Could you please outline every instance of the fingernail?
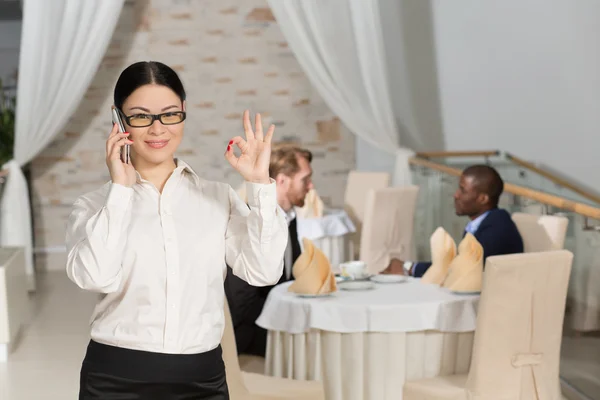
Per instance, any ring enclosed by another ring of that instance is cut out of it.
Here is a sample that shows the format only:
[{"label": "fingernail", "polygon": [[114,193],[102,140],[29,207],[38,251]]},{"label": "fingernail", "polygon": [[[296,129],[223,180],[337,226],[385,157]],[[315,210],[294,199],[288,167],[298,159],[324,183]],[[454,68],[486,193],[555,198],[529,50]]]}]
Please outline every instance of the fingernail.
[{"label": "fingernail", "polygon": [[228,145],[227,147],[227,151],[230,151],[231,147],[231,146]]},{"label": "fingernail", "polygon": [[229,143],[229,145],[232,145],[233,144],[233,140],[232,139]]},{"label": "fingernail", "polygon": [[127,132],[124,132],[125,135],[129,135],[131,133]]}]

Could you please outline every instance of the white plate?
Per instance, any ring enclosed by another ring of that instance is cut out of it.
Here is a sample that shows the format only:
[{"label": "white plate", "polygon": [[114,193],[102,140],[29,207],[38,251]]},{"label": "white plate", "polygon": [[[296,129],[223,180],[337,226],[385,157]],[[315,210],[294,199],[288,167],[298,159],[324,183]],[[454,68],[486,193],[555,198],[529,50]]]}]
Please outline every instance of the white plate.
[{"label": "white plate", "polygon": [[375,288],[375,284],[373,282],[367,281],[345,281],[347,282],[342,282],[338,284],[338,288],[344,290],[371,290]]},{"label": "white plate", "polygon": [[296,296],[304,298],[319,298],[332,296],[335,292],[329,292],[331,293],[317,294],[307,294],[295,293]]},{"label": "white plate", "polygon": [[406,282],[408,278],[402,275],[386,274],[383,274],[379,275],[375,275],[370,278],[371,281],[378,283],[397,283]]}]

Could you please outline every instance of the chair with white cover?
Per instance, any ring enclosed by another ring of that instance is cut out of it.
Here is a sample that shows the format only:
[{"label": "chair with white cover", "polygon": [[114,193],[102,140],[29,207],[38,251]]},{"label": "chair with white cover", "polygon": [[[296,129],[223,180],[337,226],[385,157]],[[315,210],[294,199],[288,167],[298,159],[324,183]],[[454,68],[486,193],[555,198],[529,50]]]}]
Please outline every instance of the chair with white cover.
[{"label": "chair with white cover", "polygon": [[419,186],[406,186],[373,190],[369,190],[366,195],[365,211],[360,243],[360,260],[365,262],[370,273],[377,274],[386,268],[389,264],[390,259],[394,257],[402,260],[413,259],[413,230],[417,199],[419,191]]},{"label": "chair with white cover", "polygon": [[350,217],[356,228],[356,232],[351,237],[351,243],[353,248],[352,252],[354,257],[358,257],[363,219],[364,219],[365,207],[368,191],[372,189],[381,189],[389,187],[391,178],[390,173],[380,172],[370,172],[350,171],[348,176],[344,200],[344,209]]},{"label": "chair with white cover", "polygon": [[225,298],[225,324],[222,342],[223,359],[225,364],[228,388],[231,400],[325,400],[324,389],[321,382],[313,381],[302,381],[272,377],[255,373],[243,372],[240,367],[235,339],[235,335],[228,303]]},{"label": "chair with white cover", "polygon": [[569,222],[568,218],[563,216],[539,215],[517,212],[512,214],[512,218],[516,225],[522,237],[524,244],[524,249],[525,253],[555,250],[563,249],[567,230]]},{"label": "chair with white cover", "polygon": [[468,375],[443,376],[408,382],[403,386],[404,400],[560,400],[559,361],[566,296],[573,255],[567,250],[489,257],[487,261],[475,332],[471,365]]}]

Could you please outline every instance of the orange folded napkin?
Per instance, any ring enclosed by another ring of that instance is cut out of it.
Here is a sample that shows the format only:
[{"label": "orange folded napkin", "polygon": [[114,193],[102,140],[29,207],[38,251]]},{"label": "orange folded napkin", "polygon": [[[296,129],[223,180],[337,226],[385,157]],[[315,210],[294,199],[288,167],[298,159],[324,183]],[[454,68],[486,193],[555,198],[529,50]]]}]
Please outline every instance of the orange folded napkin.
[{"label": "orange folded napkin", "polygon": [[307,194],[305,198],[305,202],[303,208],[296,208],[296,212],[298,217],[303,219],[314,218],[320,218],[323,216],[324,206],[322,199],[319,196],[315,189],[311,189]]},{"label": "orange folded napkin", "polygon": [[453,291],[462,292],[477,292],[481,291],[483,274],[483,247],[472,234],[467,233],[461,242],[458,247],[458,256],[452,262],[449,267],[448,275],[443,283],[443,287],[447,288]]},{"label": "orange folded napkin", "polygon": [[320,249],[316,248],[311,240],[304,238],[303,243],[304,250],[294,264],[292,270],[295,280],[288,289],[291,292],[311,295],[332,293],[336,291],[337,287],[334,275],[331,270],[331,266],[329,261],[325,255]]},{"label": "orange folded napkin", "polygon": [[427,270],[421,279],[422,283],[434,284],[441,285],[447,277],[449,267],[452,261],[456,256],[457,250],[455,241],[442,227],[438,227],[431,237],[430,240],[430,245],[432,261],[432,265]]}]

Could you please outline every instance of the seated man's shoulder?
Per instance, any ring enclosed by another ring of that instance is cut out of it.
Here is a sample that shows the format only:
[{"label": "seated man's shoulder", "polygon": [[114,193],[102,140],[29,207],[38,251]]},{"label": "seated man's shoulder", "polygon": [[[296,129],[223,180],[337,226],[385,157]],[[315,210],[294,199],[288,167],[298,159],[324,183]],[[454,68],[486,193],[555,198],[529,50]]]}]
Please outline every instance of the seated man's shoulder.
[{"label": "seated man's shoulder", "polygon": [[486,219],[487,224],[495,227],[504,228],[512,228],[516,229],[516,225],[512,219],[511,214],[507,210],[503,209],[493,209],[490,213]]},{"label": "seated man's shoulder", "polygon": [[511,215],[507,210],[500,208],[495,208],[497,209],[490,210],[488,217],[493,217],[491,218],[500,221],[512,221],[512,219]]},{"label": "seated man's shoulder", "polygon": [[481,230],[489,230],[491,234],[492,230],[496,234],[503,235],[503,234],[512,236],[516,234],[520,236],[520,234],[516,225],[512,219],[511,214],[507,211],[503,209],[493,209],[490,213],[480,228],[484,228]]},{"label": "seated man's shoulder", "polygon": [[510,253],[517,252],[522,252],[522,240],[521,235],[510,213],[503,209],[496,209],[489,215],[492,216],[486,225],[489,230],[488,233],[492,235],[501,242],[510,247],[511,247]]}]

